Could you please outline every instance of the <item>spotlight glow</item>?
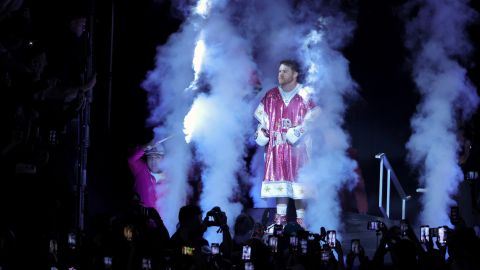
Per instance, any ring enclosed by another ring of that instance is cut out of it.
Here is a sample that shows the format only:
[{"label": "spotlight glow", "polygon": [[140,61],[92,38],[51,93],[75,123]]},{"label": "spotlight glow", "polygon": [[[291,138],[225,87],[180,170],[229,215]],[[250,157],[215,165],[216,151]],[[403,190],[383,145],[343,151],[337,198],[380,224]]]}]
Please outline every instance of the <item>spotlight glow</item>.
[{"label": "spotlight glow", "polygon": [[194,102],[190,110],[187,114],[184,119],[184,127],[183,131],[185,135],[185,140],[188,144],[191,142],[192,138],[195,133],[199,128],[201,124],[201,120],[204,119],[205,111],[206,106],[204,106],[204,100],[203,96],[199,96]]},{"label": "spotlight glow", "polygon": [[204,58],[206,50],[206,46],[204,41],[203,39],[199,39],[198,41],[197,39],[196,45],[194,51],[194,55],[192,63],[192,66],[194,70],[194,80],[197,81],[199,77],[202,67],[203,61],[204,63]]},{"label": "spotlight glow", "polygon": [[203,17],[207,17],[209,15],[211,8],[211,4],[209,0],[199,0],[195,9],[195,12],[201,16]]}]

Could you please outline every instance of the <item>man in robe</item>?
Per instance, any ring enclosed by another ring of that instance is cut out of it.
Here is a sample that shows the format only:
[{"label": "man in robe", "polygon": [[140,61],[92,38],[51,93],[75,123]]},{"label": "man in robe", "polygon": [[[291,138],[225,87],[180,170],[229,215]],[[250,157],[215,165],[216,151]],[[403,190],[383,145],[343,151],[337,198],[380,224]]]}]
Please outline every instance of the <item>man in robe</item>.
[{"label": "man in robe", "polygon": [[255,138],[258,145],[265,146],[265,172],[261,190],[261,198],[276,198],[276,207],[275,224],[286,224],[287,205],[289,197],[295,201],[297,223],[304,227],[304,189],[301,184],[297,182],[298,171],[307,160],[307,145],[302,138],[305,132],[304,121],[316,106],[309,98],[307,92],[299,82],[300,66],[295,60],[282,60],[278,72],[278,80],[279,86],[275,87],[267,92],[255,112],[255,117],[259,122]]}]

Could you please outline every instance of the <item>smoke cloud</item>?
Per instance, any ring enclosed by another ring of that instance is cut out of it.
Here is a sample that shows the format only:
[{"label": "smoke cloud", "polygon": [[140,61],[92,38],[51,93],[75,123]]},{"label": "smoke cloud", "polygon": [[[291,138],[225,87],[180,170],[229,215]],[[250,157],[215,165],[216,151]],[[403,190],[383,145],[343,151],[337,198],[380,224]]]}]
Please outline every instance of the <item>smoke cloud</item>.
[{"label": "smoke cloud", "polygon": [[[202,29],[206,50],[202,75],[208,86],[208,92],[197,96],[186,119],[196,118],[191,138],[197,150],[196,160],[203,164],[202,180],[203,186],[199,204],[205,213],[215,206],[220,206],[229,218],[229,225],[232,226],[236,216],[240,214],[243,205],[233,199],[238,193],[237,173],[245,168],[244,160],[247,134],[251,128],[252,117],[249,109],[248,98],[254,89],[249,80],[254,69],[254,64],[250,55],[249,45],[239,34],[230,21],[230,14],[222,2],[213,2],[205,4],[212,10],[206,16]],[[207,233],[207,239],[213,239],[211,233]]]},{"label": "smoke cloud", "polygon": [[151,110],[151,115],[148,121],[151,125],[158,125],[154,130],[156,139],[161,139],[171,135],[176,135],[171,139],[165,142],[166,154],[162,166],[167,176],[167,182],[156,190],[158,194],[162,194],[156,203],[157,209],[161,214],[167,228],[172,235],[176,229],[179,209],[183,206],[190,191],[188,183],[188,173],[191,166],[191,150],[183,138],[183,120],[193,100],[193,95],[190,91],[186,91],[194,78],[194,73],[192,67],[193,54],[196,43],[196,38],[198,33],[195,18],[186,21],[179,31],[171,36],[165,45],[157,49],[156,64],[155,70],[149,72],[143,84],[143,88],[148,92],[148,103]]},{"label": "smoke cloud", "polygon": [[[331,6],[326,12],[322,13],[310,6],[304,6],[302,10],[304,15],[309,14],[315,24],[304,38],[301,49],[300,54],[306,68],[306,85],[310,88],[314,99],[319,108],[317,113],[307,121],[308,127],[308,136],[311,141],[310,162],[302,168],[299,178],[307,187],[310,192],[306,210],[305,220],[310,231],[318,231],[320,227],[342,231],[342,224],[340,219],[341,209],[338,197],[339,190],[346,185],[351,190],[357,182],[357,177],[355,173],[356,163],[348,157],[347,153],[350,143],[348,134],[343,128],[345,111],[347,107],[346,98],[356,96],[356,86],[349,73],[348,62],[338,49],[344,44],[337,42],[340,40],[347,41],[347,36],[351,35],[355,25],[346,19],[345,14]],[[321,8],[322,4],[314,7]]]},{"label": "smoke cloud", "polygon": [[[311,186],[314,197],[308,201],[306,220],[312,230],[317,231],[321,225],[334,229],[340,228],[339,214],[340,209],[336,194],[338,189],[346,183],[351,187],[355,182],[354,169],[356,165],[346,154],[349,144],[349,137],[342,127],[346,104],[345,98],[355,92],[355,86],[348,72],[348,63],[339,50],[345,45],[355,26],[337,6],[328,5],[321,1],[303,1],[301,5],[295,1],[279,0],[257,1],[252,0],[236,1],[216,1],[200,0],[193,6],[189,6],[182,0],[178,7],[186,17],[180,31],[172,35],[166,45],[158,49],[156,69],[149,74],[144,85],[148,92],[151,111],[150,122],[157,124],[156,133],[160,137],[185,131],[189,145],[179,139],[183,136],[177,136],[167,142],[167,158],[164,163],[168,176],[180,177],[167,186],[175,192],[163,201],[175,200],[177,204],[170,211],[176,214],[186,195],[186,179],[191,160],[190,147],[195,146],[195,160],[203,165],[202,178],[203,188],[199,203],[205,212],[218,205],[227,213],[231,225],[243,207],[234,199],[238,194],[238,174],[250,173],[253,186],[259,187],[263,172],[263,151],[259,148],[251,163],[251,172],[246,172],[245,155],[255,131],[253,112],[263,94],[277,84],[277,72],[280,59],[295,58],[308,70],[305,83],[311,90],[312,97],[322,111],[317,117],[310,120],[311,162],[301,171],[300,180]],[[263,88],[260,92],[255,91],[252,75],[259,79]],[[259,188],[251,193],[261,193]]]},{"label": "smoke cloud", "polygon": [[406,7],[407,15],[414,10],[418,12],[413,19],[408,20],[406,31],[406,46],[411,50],[413,57],[413,78],[422,97],[416,112],[411,121],[413,132],[406,146],[409,153],[409,162],[420,169],[420,184],[425,186],[427,190],[422,199],[423,208],[420,215],[420,221],[431,226],[449,225],[448,207],[456,204],[451,197],[456,193],[459,182],[463,180],[463,175],[458,163],[458,156],[460,147],[457,136],[457,128],[476,110],[479,100],[476,90],[467,77],[467,72],[459,60],[466,61],[472,50],[465,27],[478,16],[468,5],[468,0],[445,0],[441,1],[427,0],[424,1],[412,1]]}]

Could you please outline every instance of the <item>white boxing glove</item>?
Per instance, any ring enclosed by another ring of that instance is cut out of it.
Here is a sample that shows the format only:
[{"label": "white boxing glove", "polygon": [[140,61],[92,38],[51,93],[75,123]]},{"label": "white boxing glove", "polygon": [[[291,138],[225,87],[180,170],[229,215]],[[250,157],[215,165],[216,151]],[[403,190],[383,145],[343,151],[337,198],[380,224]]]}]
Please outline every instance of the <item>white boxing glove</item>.
[{"label": "white boxing glove", "polygon": [[269,141],[269,137],[265,136],[264,132],[260,129],[262,128],[258,128],[255,134],[255,141],[258,145],[263,146],[265,146]]},{"label": "white boxing glove", "polygon": [[286,138],[289,143],[293,145],[294,144],[302,137],[305,131],[304,130],[302,126],[299,126],[291,128],[288,129],[286,134]]}]

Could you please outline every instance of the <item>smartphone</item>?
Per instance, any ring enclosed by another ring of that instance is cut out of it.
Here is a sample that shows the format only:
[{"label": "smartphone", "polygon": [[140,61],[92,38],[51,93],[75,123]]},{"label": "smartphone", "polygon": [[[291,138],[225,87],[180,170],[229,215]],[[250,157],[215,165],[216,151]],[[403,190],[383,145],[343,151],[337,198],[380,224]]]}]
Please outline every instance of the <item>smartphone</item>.
[{"label": "smartphone", "polygon": [[149,215],[149,209],[146,207],[141,207],[141,211],[142,215],[148,217]]},{"label": "smartphone", "polygon": [[69,233],[68,236],[68,246],[73,249],[75,249],[76,245],[76,234],[74,233]]},{"label": "smartphone", "polygon": [[220,251],[219,250],[219,243],[212,243],[211,245],[211,249],[212,255],[218,255]]},{"label": "smartphone", "polygon": [[112,265],[112,257],[109,257],[107,256],[103,258],[104,265],[106,269],[111,269]]},{"label": "smartphone", "polygon": [[360,239],[352,239],[351,242],[351,252],[354,254],[359,254],[359,251]]},{"label": "smartphone", "polygon": [[429,241],[430,239],[429,230],[429,226],[427,225],[422,225],[420,228],[420,241],[421,243],[425,243]]},{"label": "smartphone", "polygon": [[295,236],[290,236],[290,245],[294,251],[295,249],[296,251],[298,244],[298,238]]},{"label": "smartphone", "polygon": [[276,236],[281,236],[283,233],[283,226],[281,225],[275,224],[274,226],[274,230],[273,235]]},{"label": "smartphone", "polygon": [[58,244],[56,240],[52,239],[49,242],[49,252],[52,254],[57,254],[58,248]]},{"label": "smartphone", "polygon": [[272,252],[276,253],[278,249],[278,238],[275,236],[270,236],[269,239],[269,245],[272,250]]},{"label": "smartphone", "polygon": [[478,172],[474,171],[469,171],[468,173],[467,171],[466,178],[468,180],[476,180],[478,177]]},{"label": "smartphone", "polygon": [[368,221],[367,225],[367,229],[369,230],[373,230],[375,231],[379,230],[380,226],[379,225],[379,221]]},{"label": "smartphone", "polygon": [[124,236],[127,241],[131,241],[133,238],[133,226],[131,225],[126,225],[123,230]]},{"label": "smartphone", "polygon": [[242,260],[247,261],[251,259],[251,247],[249,245],[245,245],[243,246],[242,255]]},{"label": "smartphone", "polygon": [[401,234],[402,237],[406,237],[407,235],[408,225],[406,221],[405,220],[401,220],[400,226]]},{"label": "smartphone", "polygon": [[321,261],[324,262],[328,262],[330,258],[330,249],[326,248],[328,249],[322,249],[321,252]]},{"label": "smartphone", "polygon": [[336,239],[336,231],[334,230],[330,230],[328,231],[327,232],[327,242],[330,248],[331,247],[335,247]]},{"label": "smartphone", "polygon": [[377,224],[376,226],[375,221],[368,221],[367,226],[367,230],[372,231],[376,231],[377,229]]},{"label": "smartphone", "polygon": [[446,226],[440,226],[442,227],[438,227],[438,242],[443,246],[447,244],[447,239],[448,231]]},{"label": "smartphone", "polygon": [[245,268],[243,269],[248,270],[254,270],[254,266],[252,262],[245,262]]},{"label": "smartphone", "polygon": [[308,243],[306,239],[301,239],[300,241],[300,245],[302,254],[307,254],[308,250]]},{"label": "smartphone", "polygon": [[430,237],[432,238],[434,237],[438,237],[438,230],[440,229],[436,228],[430,228],[430,232],[428,233],[430,233]]},{"label": "smartphone", "polygon": [[182,255],[190,256],[194,256],[193,255],[195,248],[186,246],[183,246],[182,249]]},{"label": "smartphone", "polygon": [[151,270],[152,268],[151,264],[151,260],[147,258],[143,258],[142,261],[142,270]]}]

